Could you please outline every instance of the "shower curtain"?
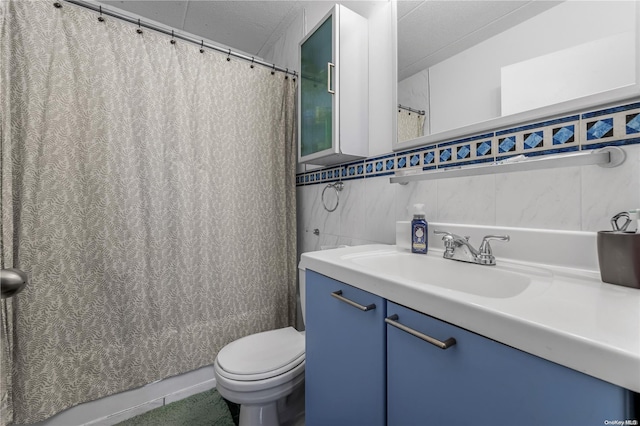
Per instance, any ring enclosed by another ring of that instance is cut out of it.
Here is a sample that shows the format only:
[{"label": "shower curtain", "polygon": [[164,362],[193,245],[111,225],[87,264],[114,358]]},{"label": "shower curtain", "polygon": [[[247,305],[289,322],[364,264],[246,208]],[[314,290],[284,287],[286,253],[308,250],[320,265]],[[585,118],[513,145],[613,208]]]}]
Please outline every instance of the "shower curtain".
[{"label": "shower curtain", "polygon": [[1,268],[18,267],[27,272],[31,281],[24,291],[12,299],[2,301],[2,424],[37,422],[74,405],[208,365],[225,344],[244,335],[295,323],[296,242],[295,207],[295,81],[266,68],[211,51],[200,53],[199,47],[147,30],[138,35],[136,26],[109,17],[100,23],[96,13],[65,3],[57,9],[51,1],[0,1],[0,106],[2,245]]},{"label": "shower curtain", "polygon": [[400,142],[420,137],[424,135],[425,115],[421,115],[404,109],[398,109],[397,130],[397,136],[398,142]]}]

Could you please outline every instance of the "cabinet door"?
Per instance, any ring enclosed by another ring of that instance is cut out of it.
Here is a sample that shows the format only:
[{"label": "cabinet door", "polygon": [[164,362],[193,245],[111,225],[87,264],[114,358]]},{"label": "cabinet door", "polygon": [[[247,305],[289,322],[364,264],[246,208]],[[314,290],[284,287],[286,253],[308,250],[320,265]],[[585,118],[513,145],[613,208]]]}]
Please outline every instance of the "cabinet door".
[{"label": "cabinet door", "polygon": [[388,302],[387,316],[398,315],[397,322],[438,340],[455,339],[456,344],[444,350],[391,325],[387,325],[388,405],[388,426],[436,425],[604,425],[606,421],[631,419],[631,392],[608,383],[526,353],[401,306]]},{"label": "cabinet door", "polygon": [[334,45],[334,14],[329,14],[325,21],[301,43],[300,50],[301,57],[300,90],[300,157],[314,158],[317,154],[336,151],[334,141],[335,109],[335,72]]},{"label": "cabinet door", "polygon": [[[384,425],[386,416],[385,355],[385,328],[384,324],[385,304],[384,299],[308,270],[306,274],[306,342],[305,390],[306,405],[305,424],[309,426],[360,426]],[[331,294],[340,291],[339,296],[363,306],[370,306],[369,310],[364,311]]]}]

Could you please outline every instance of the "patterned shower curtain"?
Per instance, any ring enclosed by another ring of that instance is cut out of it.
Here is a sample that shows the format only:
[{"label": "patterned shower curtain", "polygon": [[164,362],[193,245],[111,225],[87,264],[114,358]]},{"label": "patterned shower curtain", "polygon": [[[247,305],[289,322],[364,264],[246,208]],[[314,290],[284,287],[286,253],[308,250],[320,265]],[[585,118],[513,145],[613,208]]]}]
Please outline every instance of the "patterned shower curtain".
[{"label": "patterned shower curtain", "polygon": [[2,302],[2,422],[28,423],[40,421],[66,408],[213,363],[216,354],[226,343],[251,333],[294,324],[296,268],[295,231],[295,82],[279,73],[210,51],[200,54],[199,47],[185,42],[170,43],[171,38],[148,30],[138,35],[136,26],[111,18],[99,23],[95,13],[66,3],[56,9],[51,1],[0,1],[1,186],[1,268],[19,267],[29,274],[31,282],[21,294]]},{"label": "patterned shower curtain", "polygon": [[421,115],[404,109],[398,109],[397,130],[397,136],[398,142],[414,139],[424,135],[425,115]]}]

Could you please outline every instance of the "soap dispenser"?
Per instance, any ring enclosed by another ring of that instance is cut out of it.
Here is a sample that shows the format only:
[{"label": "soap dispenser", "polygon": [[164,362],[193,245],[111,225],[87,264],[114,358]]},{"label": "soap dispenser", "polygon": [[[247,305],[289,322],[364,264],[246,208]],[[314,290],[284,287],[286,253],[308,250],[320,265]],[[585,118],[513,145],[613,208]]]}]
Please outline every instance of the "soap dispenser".
[{"label": "soap dispenser", "polygon": [[411,249],[413,253],[427,254],[428,225],[425,218],[424,205],[422,204],[414,204],[414,213],[411,225]]}]

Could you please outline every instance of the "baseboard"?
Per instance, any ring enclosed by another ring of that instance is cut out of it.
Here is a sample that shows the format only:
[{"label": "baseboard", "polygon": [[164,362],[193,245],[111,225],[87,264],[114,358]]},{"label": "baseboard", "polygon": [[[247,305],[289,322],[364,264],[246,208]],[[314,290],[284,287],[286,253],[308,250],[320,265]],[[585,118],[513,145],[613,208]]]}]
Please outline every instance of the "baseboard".
[{"label": "baseboard", "polygon": [[196,370],[152,383],[145,386],[82,404],[68,409],[32,426],[110,426],[148,411],[210,389],[215,388],[215,380],[212,366],[207,366]]},{"label": "baseboard", "polygon": [[85,424],[85,426],[111,426],[149,411],[180,400],[199,393],[215,388],[215,379],[211,379],[197,385],[186,388],[149,402],[142,404],[138,406],[115,413],[104,418],[93,421]]}]

